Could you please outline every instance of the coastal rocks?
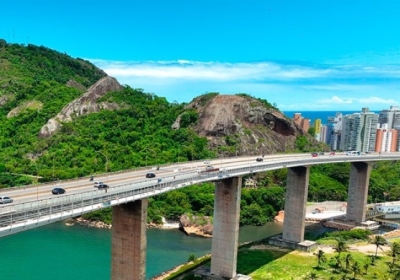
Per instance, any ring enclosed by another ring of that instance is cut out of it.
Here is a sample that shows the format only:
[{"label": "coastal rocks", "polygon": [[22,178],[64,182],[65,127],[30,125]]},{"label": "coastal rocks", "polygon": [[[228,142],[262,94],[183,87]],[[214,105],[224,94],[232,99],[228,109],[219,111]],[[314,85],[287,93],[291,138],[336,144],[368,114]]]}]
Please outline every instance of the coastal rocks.
[{"label": "coastal rocks", "polygon": [[47,124],[42,127],[39,133],[39,137],[50,137],[61,127],[63,122],[70,122],[74,118],[92,113],[98,112],[103,109],[104,110],[112,110],[119,109],[119,105],[112,103],[107,102],[103,102],[97,103],[97,100],[102,97],[108,92],[121,91],[123,88],[116,79],[112,77],[106,76],[98,81],[88,89],[88,91],[78,98],[68,104],[53,118],[49,120]]},{"label": "coastal rocks", "polygon": [[92,221],[81,218],[83,217],[79,217],[74,220],[78,223],[78,224],[90,227],[93,227],[101,229],[111,229],[112,227],[112,225],[107,224],[101,221]]},{"label": "coastal rocks", "polygon": [[195,235],[205,237],[212,237],[213,227],[212,223],[211,222],[211,218],[207,216],[197,216],[185,215],[187,214],[180,216],[179,223],[180,227],[179,228],[188,235]]},{"label": "coastal rocks", "polygon": [[283,222],[284,220],[284,210],[280,210],[282,211],[279,211],[277,216],[274,217],[274,221],[279,222]]}]

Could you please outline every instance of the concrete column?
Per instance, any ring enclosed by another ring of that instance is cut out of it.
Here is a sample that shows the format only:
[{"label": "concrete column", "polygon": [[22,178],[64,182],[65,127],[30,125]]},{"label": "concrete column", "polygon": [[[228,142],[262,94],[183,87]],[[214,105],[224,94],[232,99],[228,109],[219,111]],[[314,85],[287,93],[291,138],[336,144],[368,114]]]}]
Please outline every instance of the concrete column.
[{"label": "concrete column", "polygon": [[304,241],[306,206],[308,193],[309,175],[309,167],[302,166],[300,167],[293,167],[288,169],[287,182],[285,197],[284,219],[283,228],[282,240],[298,243]]},{"label": "concrete column", "polygon": [[148,199],[143,199],[112,207],[113,220],[112,235],[112,254],[111,275],[111,279],[116,280],[145,280],[146,256],[146,248],[147,242],[146,235],[147,213]]},{"label": "concrete column", "polygon": [[238,247],[239,229],[240,207],[240,202],[242,182],[242,177],[235,177],[216,182],[214,204],[214,218],[212,244],[211,269],[211,274],[217,275],[222,277],[226,277],[230,279],[236,277],[237,253]]},{"label": "concrete column", "polygon": [[360,223],[365,220],[366,208],[368,192],[369,179],[372,166],[371,163],[361,162],[352,162],[350,170],[350,177],[348,193],[347,212],[346,211],[347,220],[356,222]]}]

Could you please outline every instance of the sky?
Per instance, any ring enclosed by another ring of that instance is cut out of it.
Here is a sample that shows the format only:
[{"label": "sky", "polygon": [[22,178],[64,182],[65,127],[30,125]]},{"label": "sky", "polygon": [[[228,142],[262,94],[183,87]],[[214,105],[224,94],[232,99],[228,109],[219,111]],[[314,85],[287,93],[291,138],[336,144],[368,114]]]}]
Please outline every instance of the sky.
[{"label": "sky", "polygon": [[190,102],[193,98],[208,92],[218,92],[222,94],[246,93],[257,98],[265,99],[284,111],[360,111],[364,106],[376,111],[400,105],[400,1],[395,0],[236,0],[7,0],[2,0],[0,8],[0,37],[10,43],[42,45],[77,58],[82,58],[90,61],[118,80],[122,84],[164,97],[171,102]]}]

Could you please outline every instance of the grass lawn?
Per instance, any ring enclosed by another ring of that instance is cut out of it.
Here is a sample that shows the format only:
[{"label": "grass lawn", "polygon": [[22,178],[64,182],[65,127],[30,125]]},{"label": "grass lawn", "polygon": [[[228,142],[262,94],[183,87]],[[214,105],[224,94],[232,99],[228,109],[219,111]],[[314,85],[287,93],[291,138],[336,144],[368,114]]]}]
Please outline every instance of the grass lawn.
[{"label": "grass lawn", "polygon": [[[325,253],[327,262],[321,264],[320,268],[317,268],[317,257],[312,253],[308,253],[297,251],[289,251],[280,249],[276,247],[272,247],[268,245],[265,249],[260,249],[254,250],[250,248],[244,248],[239,251],[237,273],[239,273],[251,276],[253,280],[264,280],[271,279],[282,280],[286,279],[290,280],[305,279],[353,279],[354,273],[350,267],[356,262],[359,264],[360,272],[355,279],[395,279],[390,275],[387,263],[391,262],[391,258],[387,256],[382,256],[377,258],[374,265],[371,265],[371,258],[367,255],[363,253],[353,252],[347,252],[341,253],[342,267],[341,269],[336,268],[334,258],[338,253]],[[344,267],[346,266],[345,259],[348,253],[352,258],[348,270]],[[363,265],[368,264],[367,273]],[[316,278],[312,278],[310,274],[315,274]]]}]

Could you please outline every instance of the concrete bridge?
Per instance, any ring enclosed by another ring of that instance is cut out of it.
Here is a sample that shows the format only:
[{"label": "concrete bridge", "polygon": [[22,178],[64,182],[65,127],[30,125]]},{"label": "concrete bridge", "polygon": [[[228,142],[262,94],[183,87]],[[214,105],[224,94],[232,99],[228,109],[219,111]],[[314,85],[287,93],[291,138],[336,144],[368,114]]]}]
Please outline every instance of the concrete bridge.
[{"label": "concrete bridge", "polygon": [[148,168],[105,174],[95,179],[104,182],[112,186],[107,190],[97,190],[88,178],[58,182],[55,186],[67,189],[67,194],[58,196],[51,195],[51,190],[56,184],[48,184],[22,187],[3,190],[0,195],[13,197],[15,203],[0,206],[0,237],[4,236],[80,215],[106,207],[112,207],[113,218],[112,241],[112,279],[145,279],[146,241],[146,229],[148,197],[196,184],[209,181],[215,181],[214,218],[214,229],[212,243],[211,273],[217,277],[236,278],[236,268],[240,209],[240,199],[243,175],[284,168],[288,168],[287,182],[285,198],[285,216],[282,239],[284,245],[291,247],[304,241],[304,230],[310,166],[318,164],[350,162],[350,180],[348,192],[347,220],[357,222],[365,221],[369,179],[372,163],[377,161],[400,160],[400,153],[373,154],[354,156],[336,153],[336,155],[313,157],[309,154],[291,154],[266,156],[262,162],[257,162],[255,157],[225,158],[215,159],[210,163],[215,168],[207,172],[203,161],[161,166],[160,170],[152,170],[158,177],[145,179]]}]

